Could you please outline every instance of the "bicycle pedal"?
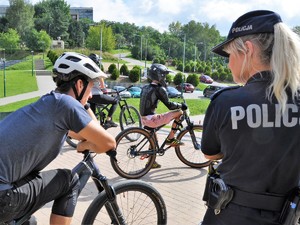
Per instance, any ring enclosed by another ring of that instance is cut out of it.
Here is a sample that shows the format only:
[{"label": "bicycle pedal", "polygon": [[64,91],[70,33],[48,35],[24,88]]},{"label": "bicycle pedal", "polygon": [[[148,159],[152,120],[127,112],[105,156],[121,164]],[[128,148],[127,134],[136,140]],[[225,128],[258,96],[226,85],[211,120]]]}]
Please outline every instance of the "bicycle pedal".
[{"label": "bicycle pedal", "polygon": [[139,158],[142,160],[147,159],[145,158],[149,158],[149,155],[143,155]]}]

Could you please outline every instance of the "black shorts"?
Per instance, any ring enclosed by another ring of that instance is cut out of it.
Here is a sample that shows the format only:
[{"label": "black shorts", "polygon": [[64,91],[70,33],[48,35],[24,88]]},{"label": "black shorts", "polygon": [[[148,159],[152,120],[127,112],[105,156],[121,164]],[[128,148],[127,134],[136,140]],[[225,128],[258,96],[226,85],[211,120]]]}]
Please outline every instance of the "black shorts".
[{"label": "black shorts", "polygon": [[53,170],[32,174],[21,180],[15,183],[13,188],[5,191],[0,191],[0,222],[8,222],[21,217],[28,213],[32,214],[40,208],[47,203],[51,201],[59,198],[67,194],[72,186],[72,178],[71,171],[66,169],[56,169],[58,170]]}]

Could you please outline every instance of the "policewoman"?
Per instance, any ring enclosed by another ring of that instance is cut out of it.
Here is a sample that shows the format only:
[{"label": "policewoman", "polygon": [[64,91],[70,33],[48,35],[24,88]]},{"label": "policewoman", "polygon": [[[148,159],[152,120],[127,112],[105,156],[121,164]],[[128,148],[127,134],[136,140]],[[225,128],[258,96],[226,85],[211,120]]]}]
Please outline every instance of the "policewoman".
[{"label": "policewoman", "polygon": [[[231,70],[234,81],[240,86],[228,88],[216,93],[212,98],[205,116],[202,143],[202,150],[206,158],[212,160],[222,159],[215,172],[211,172],[207,182],[204,199],[208,207],[201,225],[274,225],[282,224],[288,219],[287,214],[291,211],[284,205],[289,205],[288,197],[299,184],[300,176],[300,101],[299,97],[300,81],[300,44],[299,37],[283,23],[281,17],[275,12],[264,10],[258,10],[249,12],[241,16],[233,23],[226,40],[212,49],[213,52],[221,56],[229,58],[228,66]],[[293,221],[284,224],[292,225],[296,223],[298,215],[294,214],[297,207],[293,207],[294,211]]]}]

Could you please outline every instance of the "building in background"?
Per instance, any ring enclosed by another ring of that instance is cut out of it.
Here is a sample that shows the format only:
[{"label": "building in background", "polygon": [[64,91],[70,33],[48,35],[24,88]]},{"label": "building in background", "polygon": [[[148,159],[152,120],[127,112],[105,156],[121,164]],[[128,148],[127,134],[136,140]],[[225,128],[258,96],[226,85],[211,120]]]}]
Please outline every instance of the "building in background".
[{"label": "building in background", "polygon": [[70,12],[72,19],[77,20],[77,21],[81,19],[85,18],[89,19],[93,21],[93,7],[70,7]]},{"label": "building in background", "polygon": [[6,12],[6,11],[9,6],[4,5],[0,5],[0,18],[5,16]]},{"label": "building in background", "polygon": [[[93,21],[93,7],[70,7],[70,12],[72,19],[77,20],[77,21],[84,18],[87,18]],[[6,5],[0,5],[0,17],[4,17],[7,9],[10,6]]]}]

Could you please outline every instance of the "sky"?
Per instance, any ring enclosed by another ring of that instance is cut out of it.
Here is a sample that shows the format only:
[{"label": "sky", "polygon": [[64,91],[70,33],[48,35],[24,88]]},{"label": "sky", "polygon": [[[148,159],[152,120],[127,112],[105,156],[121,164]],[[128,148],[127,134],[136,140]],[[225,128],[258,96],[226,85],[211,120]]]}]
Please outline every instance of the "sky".
[{"label": "sky", "polygon": [[[101,19],[118,22],[127,22],[132,23],[138,26],[150,26],[161,32],[168,31],[168,26],[173,22],[179,22],[183,25],[192,20],[202,23],[208,23],[211,27],[213,24],[223,37],[227,35],[232,23],[240,16],[245,13],[252,10],[263,9],[271,10],[279,13],[284,23],[291,27],[300,26],[300,15],[299,10],[300,2],[297,0],[242,0],[64,0],[72,7],[93,7],[94,13],[94,21],[98,23]],[[0,5],[9,5],[9,0],[0,0]],[[34,4],[40,0],[26,0]]]}]

